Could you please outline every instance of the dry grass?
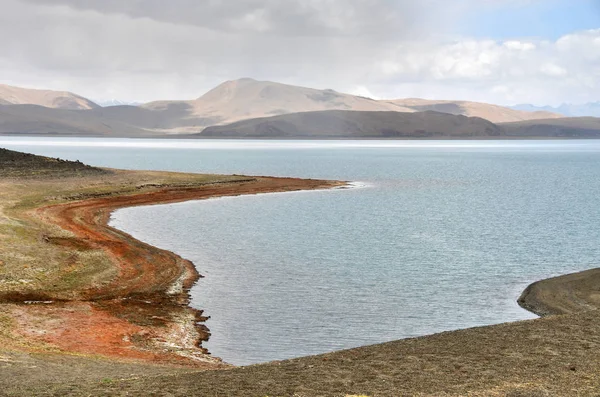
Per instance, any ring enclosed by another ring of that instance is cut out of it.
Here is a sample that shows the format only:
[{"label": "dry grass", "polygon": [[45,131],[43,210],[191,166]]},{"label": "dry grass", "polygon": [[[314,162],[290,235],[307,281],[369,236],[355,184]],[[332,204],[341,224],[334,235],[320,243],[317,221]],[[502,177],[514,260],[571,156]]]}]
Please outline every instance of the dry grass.
[{"label": "dry grass", "polygon": [[[118,300],[99,304],[81,301],[53,305],[16,303],[15,294],[45,297],[68,296],[69,292],[89,285],[111,282],[115,276],[112,262],[104,251],[76,243],[73,235],[45,221],[35,208],[93,197],[121,196],[160,190],[166,186],[200,184],[240,180],[236,177],[145,172],[113,171],[107,173],[39,180],[0,178],[0,292],[6,302],[0,306],[0,396],[294,396],[301,397],[324,396],[513,396],[599,396],[600,386],[600,318],[596,309],[599,305],[596,271],[539,284],[535,290],[555,291],[567,284],[569,293],[535,294],[536,299],[549,300],[548,296],[557,296],[564,314],[535,320],[449,332],[321,355],[226,370],[202,371],[177,366],[149,363],[147,351],[136,349],[140,363],[94,356],[94,350],[76,349],[94,339],[108,338],[104,348],[114,348],[118,352],[134,350],[136,341],[146,344],[145,329],[160,328],[142,303],[137,302],[138,317],[124,316]],[[81,329],[83,338],[73,341],[68,327]],[[585,303],[567,306],[570,295]],[[60,341],[71,347],[71,353],[65,353]],[[167,316],[171,308],[158,306]],[[182,327],[179,337],[189,332]],[[132,341],[123,345],[125,335]]]},{"label": "dry grass", "polygon": [[0,252],[0,297],[11,292],[18,292],[26,294],[54,294],[60,291],[72,291],[86,285],[99,284],[110,281],[115,275],[110,260],[102,250],[70,246],[67,242],[73,235],[57,226],[46,222],[37,216],[35,209],[41,206],[46,206],[93,197],[121,196],[152,191],[168,186],[189,186],[244,179],[240,177],[211,175],[146,172],[114,171],[99,173],[89,176],[77,176],[40,179],[34,178],[22,178],[22,170],[0,179],[0,244],[3,248]]}]

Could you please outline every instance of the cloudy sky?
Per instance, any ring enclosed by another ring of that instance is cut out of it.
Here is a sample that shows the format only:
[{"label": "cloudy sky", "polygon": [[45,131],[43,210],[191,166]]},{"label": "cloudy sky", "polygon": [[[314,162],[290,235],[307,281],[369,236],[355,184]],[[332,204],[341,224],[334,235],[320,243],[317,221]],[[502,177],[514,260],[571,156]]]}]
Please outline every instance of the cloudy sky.
[{"label": "cloudy sky", "polygon": [[600,100],[600,0],[167,0],[0,0],[0,83],[30,87],[69,90],[96,100],[119,99],[129,101],[196,98],[222,81],[246,77],[341,91],[379,98],[415,97],[476,100],[504,104],[528,103],[557,105],[563,102],[581,103]]}]

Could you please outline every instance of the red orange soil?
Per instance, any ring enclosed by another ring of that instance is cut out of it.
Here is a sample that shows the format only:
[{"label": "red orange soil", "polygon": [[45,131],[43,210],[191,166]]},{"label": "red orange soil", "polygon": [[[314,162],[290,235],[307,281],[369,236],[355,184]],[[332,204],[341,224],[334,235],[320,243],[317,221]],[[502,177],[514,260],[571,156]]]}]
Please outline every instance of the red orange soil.
[{"label": "red orange soil", "polygon": [[217,359],[212,358],[200,345],[209,337],[208,330],[202,324],[202,312],[188,307],[188,291],[199,276],[192,263],[173,253],[145,244],[122,232],[107,225],[111,212],[119,208],[162,203],[170,203],[224,196],[327,188],[343,185],[339,182],[288,178],[257,177],[240,182],[214,184],[194,187],[166,187],[147,193],[97,198],[38,208],[35,215],[47,222],[53,223],[73,233],[74,237],[50,241],[71,248],[101,249],[108,253],[117,271],[116,276],[107,284],[90,286],[76,291],[71,291],[58,302],[51,296],[33,296],[37,300],[55,300],[52,304],[17,305],[12,311],[22,337],[47,343],[63,351],[131,359],[215,368],[226,366]]}]

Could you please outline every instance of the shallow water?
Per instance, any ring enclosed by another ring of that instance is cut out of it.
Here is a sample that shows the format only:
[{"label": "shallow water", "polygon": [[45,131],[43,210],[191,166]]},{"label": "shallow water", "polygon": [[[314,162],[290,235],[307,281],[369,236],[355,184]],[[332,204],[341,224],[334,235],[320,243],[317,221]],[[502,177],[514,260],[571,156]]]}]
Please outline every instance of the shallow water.
[{"label": "shallow water", "polygon": [[0,146],[111,167],[332,178],[363,182],[364,187],[355,189],[258,195],[119,210],[113,217],[112,224],[149,243],[176,252],[194,262],[204,277],[192,291],[194,305],[212,317],[207,323],[213,335],[206,345],[212,353],[237,365],[305,355],[441,331],[535,317],[517,306],[515,301],[525,286],[534,280],[599,266],[600,209],[596,199],[600,192],[600,141],[321,141],[187,141],[0,138]]}]

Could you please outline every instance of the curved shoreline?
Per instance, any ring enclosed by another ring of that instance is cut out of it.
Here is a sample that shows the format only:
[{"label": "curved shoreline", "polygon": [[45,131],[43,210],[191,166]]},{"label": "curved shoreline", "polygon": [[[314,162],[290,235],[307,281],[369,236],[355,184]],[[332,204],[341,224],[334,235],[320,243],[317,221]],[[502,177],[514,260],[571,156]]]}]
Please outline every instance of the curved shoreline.
[{"label": "curved shoreline", "polygon": [[[208,351],[202,347],[202,342],[208,340],[210,333],[204,322],[203,311],[188,307],[190,301],[189,290],[201,276],[197,271],[193,263],[172,252],[142,242],[108,224],[112,213],[118,209],[136,206],[165,204],[230,196],[323,189],[348,185],[344,182],[292,178],[256,177],[241,181],[211,184],[197,187],[165,187],[160,190],[141,194],[95,198],[44,207],[35,210],[41,217],[75,234],[85,245],[106,250],[119,272],[118,278],[106,285],[79,291],[77,296],[65,302],[89,302],[119,317],[135,322],[136,311],[143,311],[146,316],[161,318],[160,327],[183,327],[192,337],[183,337],[180,329],[175,338],[170,333],[158,335],[159,339],[164,339],[172,349],[167,356],[155,355],[149,360],[173,362],[172,353],[192,360],[192,366],[199,362],[214,364],[217,369],[223,366],[219,358],[207,357]],[[597,308],[600,303],[600,288],[593,287],[600,284],[600,268],[537,281],[529,285],[518,298],[518,304],[523,308],[541,317],[560,314],[569,314]],[[53,300],[44,296],[29,296],[20,298],[35,301]],[[156,331],[149,333],[150,339],[157,338]],[[177,357],[175,363],[190,365]],[[164,321],[167,312],[174,320]],[[146,349],[153,344],[146,342]],[[138,306],[143,302],[143,310]]]},{"label": "curved shoreline", "polygon": [[[482,396],[493,395],[572,395],[575,386],[583,394],[600,389],[600,322],[593,310],[600,305],[600,268],[536,282],[527,287],[519,300],[521,306],[539,315],[564,314],[545,318],[458,330],[313,356],[244,367],[233,368],[206,354],[198,344],[209,332],[202,325],[202,313],[188,307],[187,289],[199,275],[190,262],[176,255],[141,242],[121,231],[107,225],[111,212],[122,207],[176,202],[232,195],[317,189],[340,186],[341,182],[303,180],[294,178],[242,177],[225,182],[188,184],[175,183],[155,185],[154,176],[131,185],[128,191],[110,178],[111,194],[59,196],[60,204],[28,207],[27,217],[70,231],[43,236],[39,246],[59,248],[66,253],[96,251],[106,251],[120,274],[93,288],[47,290],[47,295],[35,292],[12,295],[0,294],[1,300],[18,325],[17,330],[31,340],[40,341],[58,347],[50,352],[22,345],[23,356],[0,348],[0,368],[6,360],[36,359],[40,369],[17,363],[0,378],[0,386],[20,391],[21,385],[31,386],[31,373],[38,373],[37,395],[115,395],[129,391],[134,395],[147,395],[148,391],[173,390],[176,395],[335,395],[360,394],[385,396],[408,395]],[[83,363],[93,372],[85,382],[72,372],[73,363]],[[121,379],[123,365],[130,365],[127,370],[140,375]],[[12,374],[24,374],[20,385],[15,383]],[[23,300],[53,300],[28,304]],[[47,367],[55,359],[65,364]],[[108,373],[118,378],[104,383]],[[224,371],[203,371],[207,369],[228,369]],[[142,174],[131,172],[135,179]]]},{"label": "curved shoreline", "polygon": [[[34,209],[35,216],[44,222],[56,225],[73,234],[72,238],[43,237],[51,244],[65,244],[68,248],[101,249],[109,255],[117,274],[110,282],[70,292],[65,296],[44,293],[12,294],[10,301],[5,296],[3,302],[54,302],[50,305],[38,305],[28,308],[30,312],[52,311],[53,315],[67,316],[69,323],[68,338],[45,339],[67,352],[98,354],[113,357],[139,359],[152,362],[164,362],[206,368],[220,368],[225,365],[219,359],[211,357],[201,345],[211,334],[203,323],[206,319],[201,311],[189,307],[189,290],[200,276],[192,263],[171,252],[144,243],[123,232],[108,225],[111,213],[120,208],[144,205],[164,204],[236,195],[323,189],[344,186],[345,182],[293,178],[252,177],[231,182],[222,182],[190,187],[166,186],[144,193],[93,198],[42,207]],[[104,334],[102,343],[93,347],[89,334]],[[20,315],[28,315],[21,310]],[[109,338],[109,348],[105,342]]]},{"label": "curved shoreline", "polygon": [[518,299],[518,304],[523,308],[541,317],[553,315],[573,314],[600,308],[600,268],[596,268],[588,270],[540,280],[533,283],[526,287],[526,288]]}]

